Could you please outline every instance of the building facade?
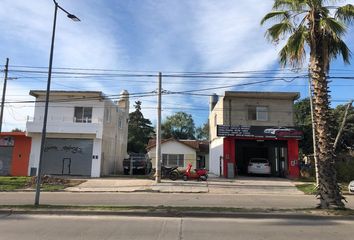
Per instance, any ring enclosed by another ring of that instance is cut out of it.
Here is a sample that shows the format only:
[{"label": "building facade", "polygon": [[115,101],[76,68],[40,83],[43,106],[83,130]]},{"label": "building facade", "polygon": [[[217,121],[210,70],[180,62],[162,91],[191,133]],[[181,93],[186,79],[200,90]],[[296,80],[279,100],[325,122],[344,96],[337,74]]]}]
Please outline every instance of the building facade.
[{"label": "building facade", "polygon": [[[129,115],[129,95],[127,91],[123,91],[119,100],[114,102],[106,97],[102,92],[94,91],[51,91],[48,110],[46,143],[45,145],[42,166],[42,174],[72,175],[98,177],[123,172],[122,163],[127,154],[128,119]],[[31,175],[35,175],[38,168],[40,152],[41,136],[43,122],[45,98],[45,91],[30,91],[30,94],[36,98],[34,114],[33,119],[27,121],[26,130],[27,135],[32,138],[32,144],[28,172]]]},{"label": "building facade", "polygon": [[[188,163],[191,163],[194,168],[202,168],[207,167],[207,163],[209,162],[208,146],[209,146],[208,142],[204,141],[192,140],[179,140],[171,138],[172,139],[165,139],[161,141],[162,166],[177,166],[182,169],[187,167]],[[156,164],[156,139],[151,139],[148,144],[146,150],[147,148],[149,158],[151,159],[152,167],[155,168]]]},{"label": "building facade", "polygon": [[299,99],[299,93],[289,92],[225,92],[224,96],[220,98],[216,96],[211,97],[209,121],[210,129],[210,171],[217,175],[227,177],[233,177],[238,174],[247,174],[247,167],[251,158],[265,158],[269,160],[271,167],[271,175],[284,177],[295,178],[299,176],[298,146],[298,142],[302,137],[302,133],[294,128],[294,113],[293,106],[294,100]]},{"label": "building facade", "polygon": [[28,168],[29,160],[31,145],[31,138],[27,137],[24,132],[5,132],[0,134],[0,176],[28,176]]}]

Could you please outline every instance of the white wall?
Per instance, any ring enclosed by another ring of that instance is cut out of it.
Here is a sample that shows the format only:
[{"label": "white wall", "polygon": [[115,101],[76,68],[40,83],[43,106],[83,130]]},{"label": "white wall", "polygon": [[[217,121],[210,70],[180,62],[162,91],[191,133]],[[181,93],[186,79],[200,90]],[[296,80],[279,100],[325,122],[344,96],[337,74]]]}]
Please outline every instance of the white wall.
[{"label": "white wall", "polygon": [[[219,137],[220,138],[214,138],[214,139],[210,144],[210,150],[209,167],[209,171],[214,174],[220,176],[220,157],[223,157],[223,138]],[[223,165],[222,168],[223,170]]]},{"label": "white wall", "polygon": [[[125,99],[121,100],[116,104],[110,100],[105,100],[71,101],[50,103],[48,110],[47,137],[58,138],[84,138],[93,140],[93,155],[97,155],[99,159],[93,158],[92,160],[91,177],[97,177],[114,173],[122,164],[123,160],[126,156],[127,148],[129,105],[128,94]],[[40,145],[44,111],[44,103],[40,102],[36,102],[33,121],[27,121],[27,135],[32,137],[32,144],[30,157],[29,172],[31,167],[38,167],[40,149]],[[92,107],[92,123],[78,123],[74,122],[74,111],[75,107]],[[85,93],[79,96],[71,96],[69,92],[68,95],[51,95],[50,100],[76,98],[81,96],[85,96]],[[44,96],[39,96],[35,101],[40,101],[44,99]],[[120,129],[118,125],[119,119],[123,122]],[[105,116],[109,112],[110,118]]]},{"label": "white wall", "polygon": [[[93,107],[92,116],[92,123],[102,123],[104,114],[104,101],[95,100],[75,101],[74,100],[69,102],[59,102],[49,103],[48,114],[48,124],[52,123],[63,122],[74,122],[74,111],[75,107]],[[37,97],[36,100],[34,114],[34,121],[43,121],[44,109],[44,102],[36,102],[38,101],[42,101],[45,99],[42,97]],[[51,96],[50,99],[55,101],[55,99],[63,99],[68,98],[65,96]]]},{"label": "white wall", "polygon": [[30,175],[30,172],[31,168],[36,168],[38,172],[39,159],[40,151],[41,137],[42,136],[37,134],[32,136],[31,150],[30,155],[28,169],[28,175]]},{"label": "white wall", "polygon": [[103,135],[102,139],[103,141],[102,150],[104,157],[101,168],[101,175],[107,175],[121,173],[123,172],[123,161],[127,154],[128,127],[129,109],[129,99],[120,99],[118,103],[116,104],[110,101],[106,101],[105,104],[103,128]]},{"label": "white wall", "polygon": [[100,177],[101,169],[102,151],[101,152],[102,145],[102,141],[99,139],[95,139],[93,142],[93,151],[92,155],[94,156],[97,155],[98,157],[98,159],[92,159],[91,177]]},{"label": "white wall", "polygon": [[[176,141],[171,140],[171,141],[166,142],[161,144],[161,154],[184,154],[184,159],[185,159],[184,163],[184,167],[186,167],[188,163],[191,163],[194,167],[195,169],[196,165],[196,150]],[[151,148],[148,153],[150,160],[151,158],[153,168],[155,168],[156,164],[156,147]]]}]

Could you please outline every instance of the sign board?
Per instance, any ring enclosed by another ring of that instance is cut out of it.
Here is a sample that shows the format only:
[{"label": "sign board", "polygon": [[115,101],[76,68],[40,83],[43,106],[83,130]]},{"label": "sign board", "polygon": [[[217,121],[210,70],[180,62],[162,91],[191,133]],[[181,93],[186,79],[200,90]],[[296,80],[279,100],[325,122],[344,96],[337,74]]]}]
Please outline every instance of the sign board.
[{"label": "sign board", "polygon": [[0,140],[0,146],[7,147],[14,146],[14,138],[6,136],[7,137],[1,137]]},{"label": "sign board", "polygon": [[217,125],[217,136],[222,137],[239,137],[262,138],[267,138],[271,139],[284,138],[288,138],[303,139],[303,132],[296,129],[292,127],[279,127],[257,126],[249,126],[239,125],[235,126],[225,125]]}]

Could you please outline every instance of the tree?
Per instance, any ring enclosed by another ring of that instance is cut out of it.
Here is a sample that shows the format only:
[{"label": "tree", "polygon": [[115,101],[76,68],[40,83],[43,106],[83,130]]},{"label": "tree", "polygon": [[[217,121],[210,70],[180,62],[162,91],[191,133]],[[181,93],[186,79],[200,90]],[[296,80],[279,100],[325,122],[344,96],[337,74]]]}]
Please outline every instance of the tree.
[{"label": "tree", "polygon": [[18,128],[14,128],[16,129],[12,129],[11,132],[24,132],[24,131]]},{"label": "tree", "polygon": [[294,120],[295,126],[296,126],[303,132],[304,136],[303,140],[299,142],[299,146],[302,150],[302,153],[306,155],[313,154],[313,149],[312,130],[311,115],[310,102],[309,98],[306,98],[296,102],[294,105]]},{"label": "tree", "polygon": [[[339,105],[334,109],[333,110],[333,114],[334,122],[336,123],[334,128],[332,129],[335,129],[335,135],[333,136],[336,136],[340,130],[340,126],[342,123],[344,117],[346,118],[344,126],[343,125],[343,130],[340,135],[337,148],[336,148],[338,152],[341,151],[348,151],[348,149],[354,149],[354,111],[352,107],[351,108],[351,103],[350,103],[346,105]],[[347,109],[348,107],[347,116],[345,117],[345,113]]]},{"label": "tree", "polygon": [[146,146],[150,138],[153,136],[154,132],[153,128],[151,125],[151,121],[148,119],[144,118],[144,117],[141,111],[141,101],[136,101],[134,107],[135,107],[135,111],[130,113],[129,115],[128,138],[128,152],[141,153],[145,153],[146,151]]},{"label": "tree", "polygon": [[162,138],[167,139],[167,138],[186,139],[195,139],[194,135],[195,131],[195,125],[193,119],[191,115],[184,112],[178,112],[171,116],[168,116],[161,126],[162,132]]},{"label": "tree", "polygon": [[[299,144],[299,145],[305,155],[313,154],[312,133],[311,117],[310,106],[310,102],[308,97],[304,99],[300,100],[294,104],[294,119],[295,124],[299,129],[303,131],[304,135],[303,140]],[[341,134],[337,148],[337,152],[344,151],[348,151],[348,149],[354,149],[354,110],[351,108],[349,108],[342,134]],[[337,105],[334,109],[330,109],[331,125],[331,138],[335,138],[340,130],[340,126],[346,111],[347,105]]]},{"label": "tree", "polygon": [[318,194],[320,201],[319,207],[323,208],[338,207],[344,207],[343,198],[341,191],[336,178],[336,172],[334,166],[334,153],[332,147],[332,140],[330,134],[330,118],[329,99],[327,75],[330,65],[330,61],[341,55],[345,63],[349,63],[350,51],[342,38],[346,32],[346,25],[351,23],[354,18],[354,6],[350,4],[340,7],[326,6],[325,3],[330,2],[337,2],[334,0],[274,0],[273,11],[265,15],[260,24],[272,19],[279,22],[267,29],[266,36],[273,42],[278,43],[281,38],[289,36],[286,43],[279,53],[280,61],[283,66],[289,65],[293,67],[301,66],[306,56],[307,46],[310,51],[309,58],[309,74],[313,88],[314,97],[313,101],[314,107],[314,115],[316,142],[316,148],[319,171],[319,177]]},{"label": "tree", "polygon": [[195,133],[195,138],[199,140],[209,140],[209,122],[204,123],[202,126],[196,128]]}]

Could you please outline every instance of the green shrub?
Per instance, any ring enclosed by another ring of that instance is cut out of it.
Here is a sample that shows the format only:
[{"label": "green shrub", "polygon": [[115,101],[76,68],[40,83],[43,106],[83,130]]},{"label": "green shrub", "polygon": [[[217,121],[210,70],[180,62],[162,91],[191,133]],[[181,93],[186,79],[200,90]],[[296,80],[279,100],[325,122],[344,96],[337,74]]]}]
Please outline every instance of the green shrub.
[{"label": "green shrub", "polygon": [[349,182],[353,180],[354,180],[354,159],[353,157],[349,155],[344,155],[346,156],[341,155],[337,160],[335,166],[336,166],[337,174],[337,178],[339,182]]}]

